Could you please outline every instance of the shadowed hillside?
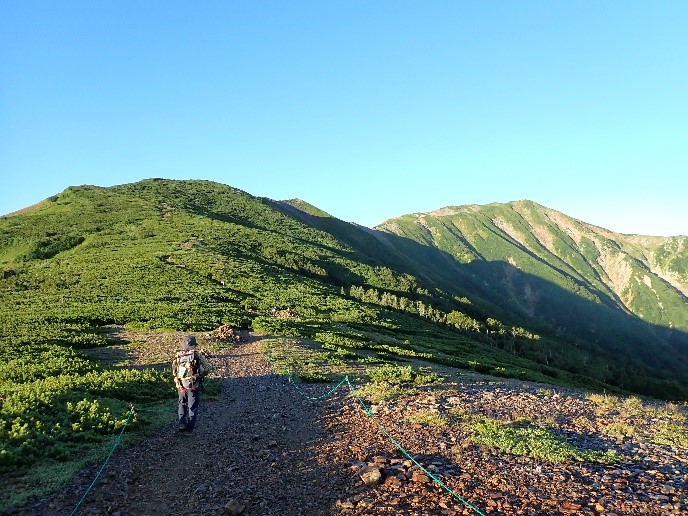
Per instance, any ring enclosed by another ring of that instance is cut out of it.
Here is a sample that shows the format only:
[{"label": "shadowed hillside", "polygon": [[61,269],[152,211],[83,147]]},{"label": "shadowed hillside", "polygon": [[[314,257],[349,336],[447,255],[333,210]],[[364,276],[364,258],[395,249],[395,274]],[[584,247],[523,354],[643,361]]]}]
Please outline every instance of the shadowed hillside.
[{"label": "shadowed hillside", "polygon": [[604,349],[617,357],[631,357],[664,372],[665,376],[685,382],[688,368],[688,316],[686,290],[688,275],[688,237],[663,238],[620,235],[581,222],[529,201],[521,201],[513,203],[446,208],[429,214],[406,215],[383,223],[376,229],[395,237],[384,240],[411,257],[448,291],[461,295],[470,295],[509,314],[522,324],[568,336],[582,343]]}]

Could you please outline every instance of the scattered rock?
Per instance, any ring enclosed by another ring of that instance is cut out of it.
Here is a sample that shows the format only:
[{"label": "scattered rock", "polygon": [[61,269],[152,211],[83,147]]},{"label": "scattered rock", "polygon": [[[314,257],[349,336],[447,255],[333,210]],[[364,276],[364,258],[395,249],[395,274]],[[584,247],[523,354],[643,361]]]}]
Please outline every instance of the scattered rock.
[{"label": "scattered rock", "polygon": [[358,474],[366,485],[371,485],[378,484],[382,481],[383,477],[382,471],[380,467],[376,466],[366,466],[359,470]]},{"label": "scattered rock", "polygon": [[228,325],[221,325],[216,329],[206,334],[206,338],[213,339],[221,341],[237,342],[242,342],[246,340],[244,336],[241,331],[232,327]]},{"label": "scattered rock", "polygon": [[415,470],[414,470],[412,474],[410,479],[412,482],[419,483],[424,483],[422,484],[428,483],[431,481],[429,477],[422,471],[419,469]]},{"label": "scattered rock", "polygon": [[[603,411],[577,391],[558,388],[556,394],[542,386],[503,380],[496,383],[472,376],[460,382],[429,388],[418,388],[414,395],[376,404],[375,422],[343,391],[313,404],[281,377],[274,375],[252,340],[236,345],[211,357],[224,388],[217,402],[203,401],[195,439],[180,438],[170,425],[140,444],[117,452],[81,507],[82,514],[157,514],[163,506],[167,512],[216,516],[324,516],[409,514],[426,516],[451,515],[474,515],[473,505],[485,514],[514,515],[574,514],[607,516],[630,514],[687,514],[685,501],[688,473],[688,453],[684,448],[669,449],[652,441],[651,432],[660,422],[639,415],[624,423],[618,410]],[[614,451],[622,460],[614,465],[573,461],[556,464],[501,452],[473,442],[466,425],[473,418],[487,417],[506,421],[527,420],[552,429],[578,449]],[[69,486],[8,514],[17,515],[62,514],[72,510],[97,473],[100,464],[86,467]],[[194,479],[190,489],[181,489],[170,477],[182,446]],[[448,425],[407,424],[407,417],[418,413],[444,417]],[[613,426],[633,425],[635,432],[620,439],[604,431]],[[327,386],[304,384],[299,387],[314,397],[326,392]],[[379,428],[378,422],[405,448],[402,452]],[[453,492],[449,493],[419,468],[416,461]]]},{"label": "scattered rock", "polygon": [[229,516],[238,516],[244,512],[246,508],[246,506],[240,503],[234,499],[232,499],[224,506],[224,513]]},{"label": "scattered rock", "polygon": [[676,493],[676,489],[673,485],[669,484],[665,484],[667,485],[662,486],[661,491],[662,494],[667,495],[675,494]]}]

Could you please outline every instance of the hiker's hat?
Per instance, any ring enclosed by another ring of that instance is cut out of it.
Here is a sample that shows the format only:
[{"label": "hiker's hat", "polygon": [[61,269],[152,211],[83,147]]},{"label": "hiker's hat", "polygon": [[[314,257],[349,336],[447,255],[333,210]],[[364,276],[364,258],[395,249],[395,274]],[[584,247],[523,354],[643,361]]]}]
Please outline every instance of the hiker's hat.
[{"label": "hiker's hat", "polygon": [[183,349],[187,350],[192,348],[196,346],[197,342],[195,337],[190,335],[191,336],[186,336],[182,338],[182,345]]}]

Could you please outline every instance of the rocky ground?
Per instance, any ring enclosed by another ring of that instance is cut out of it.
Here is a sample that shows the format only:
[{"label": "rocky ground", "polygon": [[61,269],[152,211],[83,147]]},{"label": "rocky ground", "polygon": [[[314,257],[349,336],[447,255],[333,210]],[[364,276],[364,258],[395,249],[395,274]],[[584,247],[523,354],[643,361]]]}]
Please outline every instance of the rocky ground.
[{"label": "rocky ground", "polygon": [[[457,385],[449,397],[426,393],[379,407],[374,416],[389,433],[456,494],[485,514],[522,514],[533,515],[578,514],[622,515],[633,514],[688,514],[688,459],[685,452],[679,453],[665,446],[651,444],[641,437],[605,439],[589,431],[604,423],[604,417],[596,413],[593,404],[571,393],[563,395],[525,386],[505,387],[479,382],[475,384]],[[373,489],[359,482],[347,486],[345,500],[337,504],[342,514],[478,514],[470,506],[436,485],[414,467],[378,429],[370,425],[370,418],[351,404],[332,416],[338,433],[344,434],[353,427],[362,429],[346,440],[350,455],[356,460],[383,468],[385,480]],[[622,460],[611,465],[579,462],[552,463],[502,453],[471,443],[463,432],[454,425],[438,428],[408,423],[408,416],[415,413],[442,414],[458,409],[458,413],[485,413],[509,419],[530,413],[540,418],[555,412],[570,442],[582,448],[616,451]],[[365,443],[379,442],[375,450]],[[332,441],[326,447],[342,446]],[[361,464],[355,461],[352,470]]]},{"label": "rocky ground", "polygon": [[[334,394],[317,401],[307,399],[327,393],[328,385],[305,385],[298,389],[283,377],[275,375],[258,350],[258,337],[214,354],[215,374],[222,378],[222,393],[217,401],[204,401],[196,433],[188,438],[176,432],[174,423],[139,445],[116,453],[79,510],[79,514],[138,515],[148,514],[259,515],[328,515],[373,514],[426,515],[484,514],[565,515],[688,514],[688,451],[654,443],[650,435],[659,417],[650,412],[627,411],[636,418],[616,434],[604,430],[620,422],[621,412],[600,407],[577,392],[474,378],[420,391],[412,396],[374,405],[367,413],[345,384]],[[546,420],[573,444],[582,448],[616,452],[621,460],[611,465],[572,461],[556,464],[500,452],[472,443],[460,422],[472,414],[510,420],[525,418]],[[71,485],[20,510],[14,514],[70,514],[96,474],[99,465],[84,469]],[[444,424],[412,423],[414,415],[439,418]]]}]

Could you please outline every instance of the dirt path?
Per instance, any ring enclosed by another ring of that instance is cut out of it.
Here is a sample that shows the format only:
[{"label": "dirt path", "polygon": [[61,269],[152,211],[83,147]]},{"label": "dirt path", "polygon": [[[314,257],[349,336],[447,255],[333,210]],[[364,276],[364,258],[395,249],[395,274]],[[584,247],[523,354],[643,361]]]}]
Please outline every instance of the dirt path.
[{"label": "dirt path", "polygon": [[[245,507],[243,515],[327,515],[335,512],[335,501],[350,477],[340,465],[329,463],[315,452],[327,437],[322,418],[324,405],[310,403],[283,378],[274,374],[258,350],[259,341],[254,339],[214,356],[211,360],[222,379],[222,391],[217,401],[202,401],[196,432],[188,437],[177,433],[173,424],[138,446],[123,451],[115,455],[79,510],[79,514],[115,514],[119,516],[153,514],[232,514],[236,508]],[[73,484],[18,514],[70,514],[99,468],[91,467],[82,472]]]},{"label": "dirt path", "polygon": [[[345,386],[327,398],[312,403],[282,377],[274,375],[259,350],[259,336],[216,354],[212,359],[223,386],[218,401],[203,401],[196,434],[188,438],[177,433],[172,412],[169,426],[138,445],[115,454],[78,513],[120,516],[170,514],[267,516],[370,515],[443,516],[486,514],[542,516],[561,515],[621,516],[635,514],[688,515],[688,451],[657,443],[648,437],[657,426],[658,412],[648,409],[633,416],[634,434],[614,437],[602,430],[619,423],[614,410],[603,410],[577,392],[509,382],[486,381],[470,377],[437,390],[420,388],[415,394],[379,404],[366,413]],[[465,417],[488,417],[512,422],[523,418],[550,422],[567,441],[580,448],[616,452],[621,460],[608,464],[578,461],[555,463],[505,453],[473,443],[463,425],[450,422]],[[11,513],[25,515],[70,514],[101,465],[84,469],[72,484],[27,508]],[[452,494],[431,481],[389,438],[390,434],[430,472],[451,487]],[[366,486],[359,473],[370,469],[382,472],[381,479]],[[301,386],[311,396],[323,395],[332,386],[319,384]],[[414,422],[409,416],[420,416],[437,424]],[[482,513],[468,507],[461,497],[475,504]],[[666,421],[686,421],[675,414]]]}]

